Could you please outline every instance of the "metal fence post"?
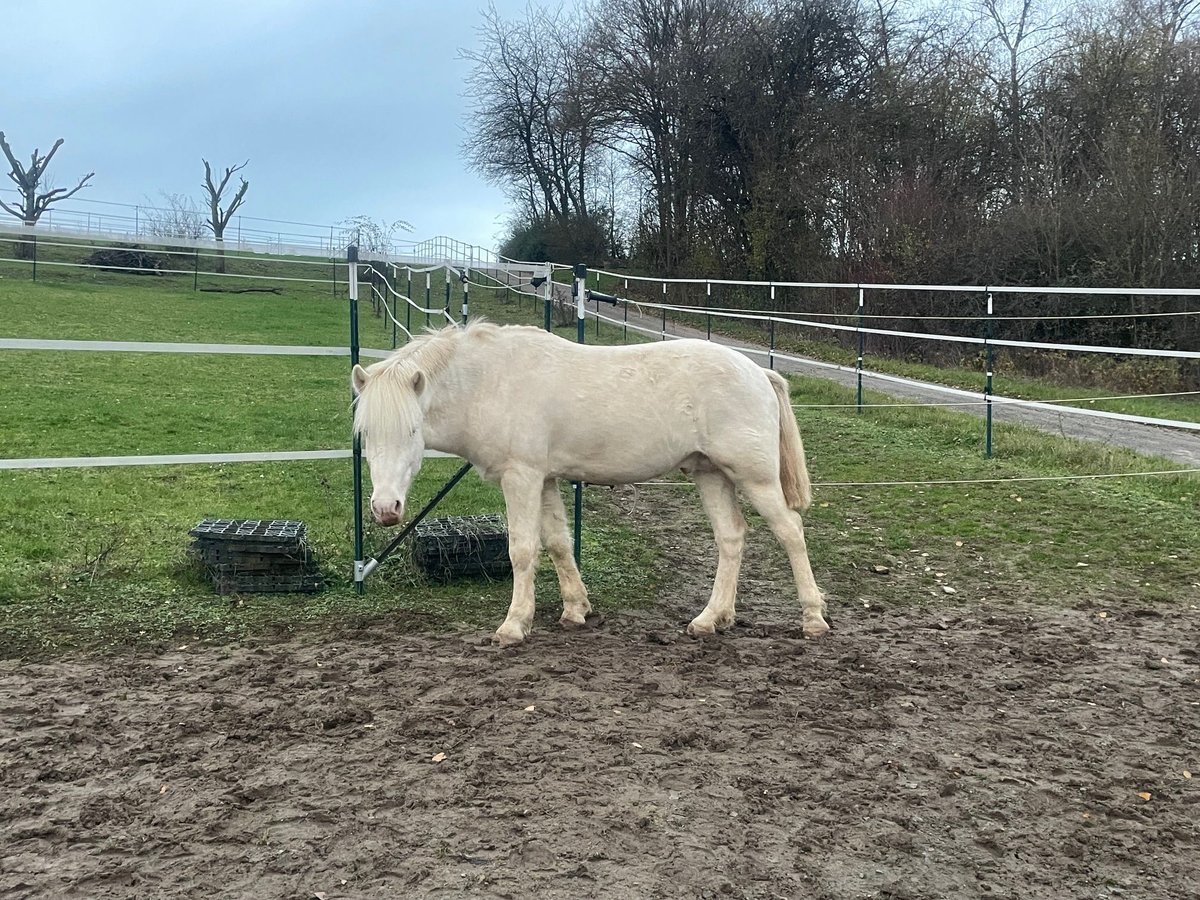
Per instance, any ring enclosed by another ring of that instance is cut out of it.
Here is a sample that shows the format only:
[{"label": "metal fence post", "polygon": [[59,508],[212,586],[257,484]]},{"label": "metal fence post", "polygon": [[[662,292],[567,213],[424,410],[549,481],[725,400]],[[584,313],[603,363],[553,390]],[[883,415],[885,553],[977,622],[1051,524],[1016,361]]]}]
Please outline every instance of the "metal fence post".
[{"label": "metal fence post", "polygon": [[864,306],[864,290],[860,284],[858,288],[858,321],[857,328],[858,346],[856,370],[857,381],[856,412],[861,414],[863,402],[863,369],[865,334],[862,330],[863,326]]},{"label": "metal fence post", "polygon": [[985,433],[986,457],[990,459],[993,455],[993,375],[994,349],[991,343],[993,335],[992,329],[993,325],[992,317],[993,313],[993,295],[989,288],[987,292],[987,318],[985,322],[985,354],[986,358],[985,393],[986,420]]},{"label": "metal fence post", "polygon": [[469,269],[464,268],[462,279],[463,294],[462,303],[462,322],[464,326],[468,323],[469,315]]},{"label": "metal fence post", "polygon": [[[774,366],[775,330],[775,319],[773,315],[769,315],[768,320],[769,339],[768,358],[768,367],[773,370]],[[775,312],[776,287],[773,283],[770,286],[770,312]]]},{"label": "metal fence post", "polygon": [[430,315],[429,311],[431,308],[431,272],[426,271],[426,278],[425,301],[424,307],[425,309],[426,327],[430,326]]},{"label": "metal fence post", "polygon": [[408,299],[406,303],[406,330],[411,336],[411,319],[412,303],[411,299],[412,293],[412,268],[406,265],[407,279],[407,291],[406,295]]},{"label": "metal fence post", "polygon": [[553,269],[551,264],[548,261],[545,265],[546,277],[544,285],[544,329],[549,332],[552,331],[552,297],[553,283],[552,279]]},{"label": "metal fence post", "polygon": [[661,333],[660,340],[665,341],[667,333],[667,312],[666,308],[667,296],[667,283],[664,281],[662,285],[662,314]]},{"label": "metal fence post", "polygon": [[[362,499],[363,490],[362,477],[362,451],[360,437],[355,433],[352,444],[352,457],[354,504],[354,578],[356,594],[364,593],[364,577],[363,530]],[[347,249],[350,340],[350,353],[352,370],[359,362],[359,335],[357,302],[358,296],[357,266],[358,262],[358,246],[350,245]]]},{"label": "metal fence post", "polygon": [[705,297],[706,317],[706,322],[707,328],[706,339],[711,341],[712,327],[712,315],[710,310],[711,302],[711,282],[706,281],[706,293]]},{"label": "metal fence post", "polygon": [[[578,263],[574,268],[577,318],[577,341],[582,344],[585,338],[585,305],[587,268],[586,264]],[[583,483],[577,480],[574,484],[574,553],[576,565],[581,568],[581,541],[582,499]]]}]

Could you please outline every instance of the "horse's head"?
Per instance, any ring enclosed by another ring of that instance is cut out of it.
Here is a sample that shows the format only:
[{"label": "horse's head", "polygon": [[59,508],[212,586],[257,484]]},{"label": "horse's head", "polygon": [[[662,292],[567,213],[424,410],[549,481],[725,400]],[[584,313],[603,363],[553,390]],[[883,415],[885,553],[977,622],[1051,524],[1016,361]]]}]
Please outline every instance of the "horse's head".
[{"label": "horse's head", "polygon": [[406,495],[423,461],[425,446],[422,430],[424,415],[421,400],[426,384],[425,376],[421,370],[410,365],[373,366],[367,369],[355,364],[352,373],[352,385],[356,396],[354,430],[363,442],[373,487],[370,506],[375,521],[382,525],[396,525],[403,519]]}]

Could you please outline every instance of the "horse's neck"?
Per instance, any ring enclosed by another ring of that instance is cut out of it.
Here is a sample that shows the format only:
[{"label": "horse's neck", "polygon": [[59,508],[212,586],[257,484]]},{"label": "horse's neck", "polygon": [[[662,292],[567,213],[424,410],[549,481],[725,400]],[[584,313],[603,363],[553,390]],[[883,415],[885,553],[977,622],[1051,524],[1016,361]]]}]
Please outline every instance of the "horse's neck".
[{"label": "horse's neck", "polygon": [[481,389],[481,374],[476,367],[465,364],[456,352],[447,365],[430,378],[427,388],[429,395],[428,404],[424,416],[423,436],[426,448],[461,455],[466,451],[466,437],[464,424],[468,410]]}]

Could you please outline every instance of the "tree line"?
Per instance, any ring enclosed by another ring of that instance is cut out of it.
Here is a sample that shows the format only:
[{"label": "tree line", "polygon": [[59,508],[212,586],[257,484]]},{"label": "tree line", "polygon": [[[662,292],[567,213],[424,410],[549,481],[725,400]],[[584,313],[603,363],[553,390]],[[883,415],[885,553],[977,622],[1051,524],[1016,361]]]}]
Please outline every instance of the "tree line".
[{"label": "tree line", "polygon": [[[1058,5],[1047,0],[976,0],[963,4],[931,4],[909,0],[593,0],[575,11],[531,5],[523,18],[505,19],[492,8],[484,16],[469,89],[475,105],[464,153],[471,166],[509,192],[513,213],[504,251],[523,258],[620,262],[661,273],[834,281],[1110,286],[1197,286],[1200,277],[1200,0],[1102,0]],[[1157,339],[1195,343],[1193,316],[1154,329]]]}]

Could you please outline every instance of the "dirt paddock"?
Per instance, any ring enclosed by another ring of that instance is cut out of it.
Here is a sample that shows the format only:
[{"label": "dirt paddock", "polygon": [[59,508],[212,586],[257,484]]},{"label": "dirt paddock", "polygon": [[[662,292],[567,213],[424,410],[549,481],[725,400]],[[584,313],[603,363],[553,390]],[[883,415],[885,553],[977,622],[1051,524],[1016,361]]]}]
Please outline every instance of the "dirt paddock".
[{"label": "dirt paddock", "polygon": [[787,585],[749,579],[733,632],[701,643],[683,636],[683,624],[698,608],[708,541],[697,538],[686,605],[668,596],[651,612],[612,615],[590,630],[568,633],[541,626],[520,649],[493,649],[482,634],[424,634],[401,621],[296,638],[47,663],[0,662],[0,896],[7,898],[356,898],[470,896],[524,898],[1176,898],[1200,896],[1200,615],[1187,604],[1114,610],[952,606],[834,608],[834,630],[821,641],[806,641],[778,598]]}]

